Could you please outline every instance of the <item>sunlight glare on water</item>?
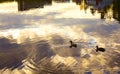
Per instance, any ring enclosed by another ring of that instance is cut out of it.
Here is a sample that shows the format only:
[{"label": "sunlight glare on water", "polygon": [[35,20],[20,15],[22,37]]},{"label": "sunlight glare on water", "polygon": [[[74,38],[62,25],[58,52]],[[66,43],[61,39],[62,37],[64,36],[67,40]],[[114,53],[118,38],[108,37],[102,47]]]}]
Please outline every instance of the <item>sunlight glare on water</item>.
[{"label": "sunlight glare on water", "polygon": [[11,3],[7,2],[9,3],[4,3],[0,4],[0,9],[1,7],[0,12],[1,13],[8,13],[17,12],[18,9],[17,8],[18,4],[17,6],[17,2],[9,2]]},{"label": "sunlight glare on water", "polygon": [[[7,30],[7,29],[2,32],[2,35],[5,34],[7,35],[12,34],[13,36],[13,38],[18,38],[16,37],[20,35],[18,34],[22,32],[25,31],[23,32],[31,31],[35,33],[40,36],[52,34],[56,33],[60,34],[64,34],[65,36],[65,34],[72,37],[73,39],[76,38],[74,39],[79,39],[80,37],[78,33],[74,31],[77,30],[77,29],[81,31],[82,31],[81,28],[78,28],[74,25],[83,24],[79,22],[81,21],[79,20],[80,21],[69,21],[69,18],[77,19],[78,18],[89,18],[87,17],[94,18],[98,18],[98,16],[92,16],[92,13],[91,15],[88,9],[88,14],[85,14],[84,11],[80,11],[79,8],[80,7],[75,5],[77,4],[73,3],[58,3],[60,4],[53,3],[53,5],[51,6],[45,6],[45,8],[43,9],[39,9],[39,8],[23,12],[21,12],[17,14],[13,15],[12,13],[13,16],[9,15],[9,18],[11,18],[13,19],[11,20],[6,18],[8,17],[5,17],[6,25],[6,26],[8,25],[12,25],[8,28],[12,28]],[[10,7],[11,8],[10,6],[14,5],[14,7],[16,7],[16,3],[14,2],[12,3],[8,3],[6,6],[6,8]],[[65,21],[62,21],[62,17],[63,18],[65,18]],[[18,26],[20,26],[20,27],[13,29],[11,29]],[[9,24],[9,22],[14,22],[11,24]],[[70,22],[71,24],[71,26],[69,26],[69,24]],[[15,10],[13,9],[15,8],[11,9],[9,10]],[[41,13],[36,13],[39,11]],[[70,13],[76,13],[74,14],[70,15],[72,14]],[[61,19],[61,20],[57,20],[57,19]],[[17,21],[19,22],[15,22],[15,20]],[[19,28],[21,27],[23,26],[23,28]],[[4,23],[2,25],[5,23],[3,22],[0,23]],[[18,25],[16,24],[21,23]],[[21,20],[21,22],[18,21]],[[5,8],[4,6],[3,9]],[[29,16],[31,17],[26,17]],[[11,17],[16,17],[14,18]],[[8,23],[6,22],[9,21]],[[83,36],[85,37],[84,34]],[[50,16],[49,14],[50,12]],[[2,7],[2,4],[1,5]],[[54,11],[56,12],[53,12]],[[37,18],[38,17],[40,18]],[[72,23],[73,22],[73,25]],[[66,26],[63,26],[64,25]],[[8,31],[8,34],[7,33]]]},{"label": "sunlight glare on water", "polygon": [[[111,59],[115,60],[119,58],[109,57],[112,56],[108,53],[117,53],[120,51],[119,50],[114,51],[111,47],[113,47],[117,49],[117,46],[119,46],[119,42],[117,39],[119,38],[119,34],[118,32],[120,27],[118,23],[114,21],[107,22],[98,18],[101,16],[97,13],[93,16],[90,12],[90,9],[87,9],[86,13],[82,10],[80,10],[80,6],[72,2],[70,3],[58,3],[52,2],[54,3],[50,6],[44,6],[44,8],[43,9],[39,8],[33,9],[27,11],[19,12],[17,10],[17,3],[16,2],[12,2],[8,3],[1,3],[0,6],[0,34],[1,38],[0,41],[4,43],[0,43],[0,50],[1,55],[0,59],[4,59],[3,60],[0,64],[4,65],[0,67],[0,72],[3,74],[11,74],[9,73],[16,74],[18,73],[23,74],[45,74],[49,73],[51,74],[55,72],[57,73],[61,72],[62,69],[57,69],[60,67],[64,69],[66,71],[71,70],[69,71],[76,72],[90,70],[94,72],[98,69],[99,73],[96,74],[102,74],[100,73],[103,69],[111,70],[111,66],[115,69],[119,69],[119,66],[115,65],[115,66],[111,65],[113,64]],[[94,46],[99,45],[106,48],[106,52],[102,53],[98,52],[99,53],[95,52],[96,47]],[[78,47],[76,48],[69,48],[70,45],[69,40],[72,40],[78,43]],[[117,54],[112,54],[112,55],[117,56]],[[88,47],[91,46],[93,47]],[[8,50],[9,52],[6,51]]]}]

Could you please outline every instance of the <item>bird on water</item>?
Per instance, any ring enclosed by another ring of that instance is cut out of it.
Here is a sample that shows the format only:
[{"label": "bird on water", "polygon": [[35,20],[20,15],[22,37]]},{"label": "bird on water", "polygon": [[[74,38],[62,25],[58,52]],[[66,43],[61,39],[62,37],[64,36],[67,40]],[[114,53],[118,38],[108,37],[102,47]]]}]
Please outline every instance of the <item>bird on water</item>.
[{"label": "bird on water", "polygon": [[78,44],[73,43],[73,41],[69,40],[71,41],[69,41],[71,45],[69,46],[70,48],[75,47],[76,49],[77,45]]},{"label": "bird on water", "polygon": [[101,52],[105,52],[105,48],[103,48],[96,46],[96,52],[101,51]]}]

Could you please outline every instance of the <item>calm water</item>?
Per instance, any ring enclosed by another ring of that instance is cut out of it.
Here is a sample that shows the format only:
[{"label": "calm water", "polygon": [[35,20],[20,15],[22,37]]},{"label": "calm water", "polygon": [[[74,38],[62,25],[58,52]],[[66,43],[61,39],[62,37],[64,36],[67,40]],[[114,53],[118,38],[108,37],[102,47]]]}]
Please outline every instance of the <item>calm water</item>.
[{"label": "calm water", "polygon": [[[21,0],[21,2],[19,1],[0,3],[0,74],[92,74],[109,74],[109,72],[112,74],[118,74],[116,73],[120,71],[120,60],[119,62],[120,54],[120,32],[119,15],[119,11],[117,7],[118,4],[112,4],[114,5],[109,4],[104,8],[106,9],[102,8],[101,9],[102,5],[95,6],[91,5],[88,1],[87,3],[81,0],[76,2],[67,0],[65,1],[54,1],[44,2],[39,5],[40,4],[37,5],[38,2],[30,2],[28,3]],[[96,52],[96,45],[97,45],[106,49],[106,51],[104,52]],[[77,48],[69,48],[70,44],[69,41],[71,40],[77,44]],[[113,7],[114,9],[116,11],[113,11]]]}]

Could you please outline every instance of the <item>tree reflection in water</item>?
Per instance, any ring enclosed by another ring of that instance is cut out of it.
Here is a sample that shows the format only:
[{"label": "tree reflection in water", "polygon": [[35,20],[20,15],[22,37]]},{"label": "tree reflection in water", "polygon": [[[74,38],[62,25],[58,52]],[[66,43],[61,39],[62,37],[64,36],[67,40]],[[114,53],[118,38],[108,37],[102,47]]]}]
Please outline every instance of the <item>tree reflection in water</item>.
[{"label": "tree reflection in water", "polygon": [[[53,45],[57,46],[66,44],[65,41],[64,37],[58,35],[54,36],[55,35],[48,37],[50,36],[45,37],[48,39],[51,39],[51,41],[44,39],[43,40],[36,35],[38,34],[33,34],[29,31],[24,33],[19,33],[24,36],[21,36],[21,41],[24,43],[14,43],[14,39],[13,42],[8,39],[4,38],[0,39],[0,58],[2,59],[0,63],[1,73],[2,74],[14,74],[18,73],[23,74],[29,73],[30,74],[73,74],[76,72],[79,74],[81,73],[92,74],[90,73],[97,74],[103,74],[100,72],[110,73],[111,70],[107,67],[111,68],[113,67],[119,69],[120,65],[119,56],[119,48],[120,48],[118,43],[120,43],[119,38],[119,26],[117,25],[111,25],[113,24],[105,25],[106,24],[94,26],[89,23],[88,23],[90,26],[84,28],[84,32],[86,28],[89,31],[99,34],[98,36],[100,36],[97,38],[101,38],[101,42],[105,43],[114,43],[113,47],[118,49],[114,51],[111,47],[113,46],[107,46],[107,49],[109,49],[109,51],[107,50],[104,55],[104,53],[100,54],[96,53],[94,49],[89,51],[88,49],[80,50],[83,49],[81,45],[76,48],[69,48],[69,45],[65,47],[60,47],[54,48]],[[51,33],[52,32],[48,32],[52,30],[59,32],[59,34],[60,34],[66,31],[70,34],[74,33],[73,30],[75,31],[75,34],[72,35],[73,39],[76,34],[77,34],[80,36],[83,36],[83,34],[81,35],[80,34],[82,30],[80,30],[81,28],[80,24],[82,21],[86,22],[85,19],[77,18],[78,19],[68,18],[53,18],[53,14],[60,15],[60,13],[50,13],[42,17],[47,17],[46,20],[47,19],[46,23],[48,27],[48,22],[54,24],[56,23],[56,21],[63,24],[64,25],[70,25],[61,30],[57,30],[63,28],[58,26],[56,27],[52,26],[51,28],[39,26],[40,27],[37,32],[41,34],[40,30],[41,31],[44,27],[45,28],[45,32]],[[41,20],[41,15],[37,16],[37,20],[30,16],[26,15],[23,14],[22,16],[16,15],[9,16],[9,18],[13,18],[13,16],[17,16],[14,19],[9,22],[5,20],[9,20],[8,15],[4,14],[0,17],[4,17],[1,22],[5,22],[7,25],[4,25],[6,30],[11,28],[18,29],[26,25],[26,21],[24,25],[23,21],[26,20],[30,21],[35,20],[35,22],[32,22],[32,24],[36,24],[36,22],[40,24],[40,25],[44,23],[38,22],[43,20],[44,19]],[[109,11],[107,10],[111,10],[111,6],[115,11],[113,17],[117,19],[119,18],[119,3],[117,6],[117,0],[113,3],[113,7],[111,5],[99,10],[100,9],[96,9],[92,8],[91,11],[93,15],[95,11],[99,11],[101,14],[101,18],[107,18],[105,17]],[[32,2],[23,1],[21,0],[21,6],[24,8],[20,8],[21,11],[24,10],[35,7],[31,4]],[[76,0],[72,0],[78,4],[82,5],[84,5],[80,8],[85,10],[90,7],[87,3],[81,3],[86,1]],[[37,41],[35,42],[30,42],[30,38],[36,36]],[[74,24],[73,29],[69,28],[69,27]],[[83,53],[85,54],[79,52],[88,52],[89,54]],[[12,26],[10,23],[11,21],[13,22],[14,21],[14,25],[12,22]],[[87,19],[87,22],[90,22],[91,20]],[[34,35],[32,36],[26,36],[30,34]],[[60,0],[60,2],[64,2],[64,0]],[[37,5],[37,2],[33,2],[33,3]],[[16,21],[15,20],[16,18],[20,18]],[[16,27],[16,23],[19,23],[19,27],[18,24]],[[41,2],[43,2],[46,4],[45,0]],[[40,7],[38,3],[38,6],[34,6],[36,7]],[[95,69],[99,70],[98,73]],[[105,70],[102,69],[108,69],[109,71]],[[31,22],[27,23],[31,25],[31,24]],[[6,53],[6,50],[10,51]],[[28,17],[26,18],[21,18],[22,17]],[[36,28],[34,30],[36,33]],[[25,4],[24,6],[24,2],[26,2]],[[94,22],[95,19],[92,20]],[[77,25],[75,24],[79,24],[79,26]],[[1,26],[2,30],[5,30],[2,28]],[[77,33],[76,33],[76,29],[77,29]],[[50,19],[49,17],[46,16],[50,16]],[[9,26],[10,24],[10,27],[6,27]],[[112,31],[117,30],[114,32]],[[68,40],[69,42],[69,39],[65,39]],[[1,50],[4,49],[5,51]],[[50,20],[50,21],[47,20],[51,19]],[[30,4],[31,6],[28,5]],[[54,39],[57,38],[59,39]],[[10,50],[7,49],[12,49]]]},{"label": "tree reflection in water", "polygon": [[[77,5],[80,5],[80,9],[84,9],[86,13],[87,8],[91,7],[89,8],[91,8],[91,12],[94,16],[94,14],[96,11],[101,14],[101,19],[103,19],[107,18],[111,19],[112,17],[118,20],[119,22],[120,20],[120,10],[119,5],[120,7],[120,1],[118,0],[72,0],[72,2],[76,2]],[[46,5],[47,4],[48,5],[52,5],[52,1],[53,0],[2,0],[0,2],[13,1],[17,1],[18,3],[18,10],[21,11],[27,10],[33,8],[43,8],[45,4]],[[60,2],[70,2],[70,0],[54,0],[53,1]],[[108,13],[111,12],[110,14]]]},{"label": "tree reflection in water", "polygon": [[75,3],[80,5],[80,7],[82,7],[85,11],[87,7],[88,9],[90,6],[91,10],[91,14],[92,12],[93,16],[96,11],[99,13],[101,13],[101,19],[105,19],[106,18],[111,19],[112,17],[118,20],[119,22],[120,20],[120,10],[119,5],[120,7],[120,1],[118,0],[74,0],[72,1],[77,2]]}]

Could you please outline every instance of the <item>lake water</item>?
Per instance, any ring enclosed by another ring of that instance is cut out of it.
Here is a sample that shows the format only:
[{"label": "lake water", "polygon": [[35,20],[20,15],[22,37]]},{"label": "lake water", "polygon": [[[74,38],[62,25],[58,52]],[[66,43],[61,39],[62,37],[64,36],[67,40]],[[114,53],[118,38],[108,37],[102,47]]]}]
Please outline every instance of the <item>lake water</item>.
[{"label": "lake water", "polygon": [[[18,4],[15,0],[15,2],[11,2],[3,3],[0,4],[0,74],[64,74],[99,74],[109,74],[109,72],[112,74],[116,74],[120,69],[120,63],[119,59],[120,55],[120,25],[118,21],[112,17],[112,11],[113,10],[109,9],[109,14],[108,12],[105,19],[101,19],[101,14],[96,11],[95,10],[94,16],[91,12],[90,8],[89,6],[86,10],[82,9],[82,6],[71,1],[69,2],[57,2],[53,1],[52,4],[46,5],[44,5],[44,7],[28,9],[29,10],[22,10],[18,11]],[[106,51],[104,52],[96,52],[96,45],[97,45],[106,49]],[[71,40],[77,44],[77,48],[70,48],[70,40]],[[110,16],[111,18],[108,17]]]}]

